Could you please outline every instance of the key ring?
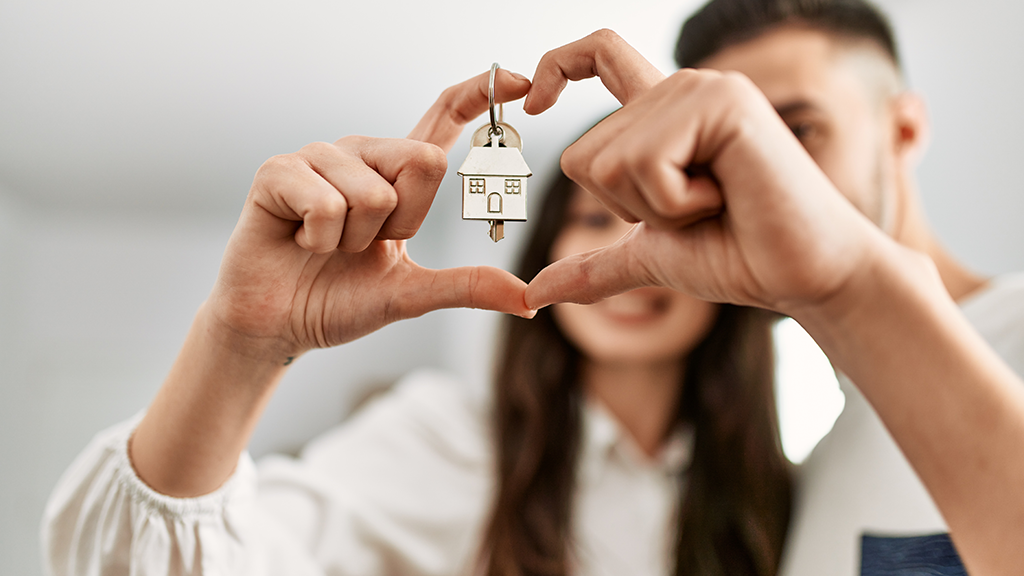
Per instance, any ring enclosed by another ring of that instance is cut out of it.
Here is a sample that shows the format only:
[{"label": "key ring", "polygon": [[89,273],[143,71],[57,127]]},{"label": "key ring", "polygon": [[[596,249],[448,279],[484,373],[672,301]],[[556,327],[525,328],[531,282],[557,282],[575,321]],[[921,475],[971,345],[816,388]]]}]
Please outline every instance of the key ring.
[{"label": "key ring", "polygon": [[[490,122],[491,126],[488,131],[488,136],[498,136],[500,140],[504,139],[503,129],[498,124],[495,114],[494,89],[494,85],[496,72],[501,66],[495,61],[491,67],[490,72],[488,93]],[[503,105],[499,105],[501,108],[501,114],[503,117]]]}]

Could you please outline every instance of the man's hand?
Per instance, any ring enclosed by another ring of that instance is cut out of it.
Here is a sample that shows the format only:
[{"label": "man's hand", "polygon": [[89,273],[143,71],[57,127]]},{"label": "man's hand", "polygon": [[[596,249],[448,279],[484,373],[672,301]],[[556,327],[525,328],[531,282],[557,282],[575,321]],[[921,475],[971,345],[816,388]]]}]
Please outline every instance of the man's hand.
[{"label": "man's hand", "polygon": [[623,218],[641,224],[615,245],[554,263],[538,275],[527,290],[527,304],[534,309],[559,301],[591,302],[643,285],[667,286],[706,300],[758,306],[788,312],[829,299],[885,238],[842,197],[798,143],[758,89],[742,76],[711,71],[681,70],[659,83],[649,64],[625,76],[614,63],[630,70],[637,68],[635,51],[618,38],[603,33],[549,52],[543,59],[526,104],[550,102],[533,94],[557,94],[567,79],[602,73],[605,85],[620,87],[614,92],[625,106],[584,135],[562,155],[563,170]]},{"label": "man's hand", "polygon": [[[534,308],[561,301],[590,302],[645,284],[667,286],[703,299],[764,307],[787,313],[801,322],[837,367],[851,377],[875,409],[939,507],[966,567],[973,574],[1018,574],[1023,560],[1020,543],[1024,529],[1024,463],[1024,385],[970,326],[947,293],[930,259],[888,239],[841,196],[802,148],[755,86],[742,76],[706,71],[682,70],[649,89],[615,93],[626,106],[594,128],[562,154],[562,170],[622,216],[640,224],[613,246],[553,263],[530,282],[525,301]],[[627,76],[597,64],[601,60],[620,61],[632,52],[619,41],[607,38],[603,42],[565,46],[544,57],[564,73],[547,78],[538,73],[531,92],[556,95],[566,79],[608,72],[602,80],[611,87]]]}]

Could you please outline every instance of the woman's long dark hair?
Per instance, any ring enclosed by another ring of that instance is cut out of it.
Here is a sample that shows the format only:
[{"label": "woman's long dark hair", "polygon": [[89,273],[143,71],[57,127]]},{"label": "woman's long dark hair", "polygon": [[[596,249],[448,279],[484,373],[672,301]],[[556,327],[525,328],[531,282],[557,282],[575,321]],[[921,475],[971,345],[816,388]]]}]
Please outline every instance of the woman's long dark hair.
[{"label": "woman's long dark hair", "polygon": [[[686,359],[683,391],[677,411],[677,423],[689,423],[694,428],[694,453],[689,469],[680,479],[681,504],[677,520],[675,574],[704,576],[733,575],[771,576],[776,573],[790,514],[791,486],[789,466],[781,450],[773,390],[772,314],[763,310],[722,305],[712,328]],[[581,354],[558,329],[549,307],[530,320],[507,316],[497,369],[495,401],[498,488],[480,556],[489,576],[566,576],[570,571],[572,504],[582,430],[580,366]],[[538,222],[518,265],[518,276],[529,282],[549,261],[550,250],[566,219],[567,206],[576,185],[561,174],[548,189]]]}]

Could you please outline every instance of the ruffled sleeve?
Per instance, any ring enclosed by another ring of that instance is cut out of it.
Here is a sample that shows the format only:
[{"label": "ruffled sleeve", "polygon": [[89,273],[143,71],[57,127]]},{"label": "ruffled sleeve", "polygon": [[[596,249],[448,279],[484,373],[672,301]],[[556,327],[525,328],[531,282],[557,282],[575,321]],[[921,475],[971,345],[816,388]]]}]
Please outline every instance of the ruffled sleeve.
[{"label": "ruffled sleeve", "polygon": [[197,498],[174,498],[156,492],[138,478],[127,455],[128,440],[141,419],[140,415],[98,434],[61,478],[46,507],[42,528],[42,542],[48,573],[57,576],[94,576],[129,573],[136,576],[249,574],[254,576],[276,574],[320,575],[324,574],[284,529],[253,505],[257,482],[255,466],[247,453],[242,455],[233,475],[218,491]]},{"label": "ruffled sleeve", "polygon": [[343,425],[328,432],[307,447],[300,458],[269,457],[256,467],[248,454],[243,454],[232,477],[217,491],[198,498],[174,498],[156,492],[138,478],[128,458],[127,444],[142,415],[100,433],[65,473],[52,494],[43,518],[42,539],[48,572],[56,576],[132,575],[363,576],[386,573],[433,576],[471,573],[492,482],[490,451],[478,404],[468,401],[463,386],[437,373],[416,372]]}]

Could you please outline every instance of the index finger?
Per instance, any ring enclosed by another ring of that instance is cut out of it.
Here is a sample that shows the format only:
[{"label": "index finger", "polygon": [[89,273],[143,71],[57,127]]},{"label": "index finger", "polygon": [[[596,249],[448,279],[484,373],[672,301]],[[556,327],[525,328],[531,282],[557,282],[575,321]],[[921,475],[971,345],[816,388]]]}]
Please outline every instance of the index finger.
[{"label": "index finger", "polygon": [[588,190],[625,219],[635,221],[641,220],[656,228],[678,228],[718,213],[723,202],[714,174],[699,163],[709,160],[703,156],[695,156],[702,141],[709,139],[703,133],[714,110],[708,110],[707,94],[700,100],[699,88],[719,79],[718,75],[686,70],[677,73],[598,124],[562,153],[561,166],[565,174]]},{"label": "index finger", "polygon": [[544,55],[538,65],[524,108],[527,113],[533,115],[538,114],[552,107],[569,80],[576,81],[597,76],[619,102],[625,104],[645,92],[665,78],[662,73],[612,30],[602,29],[582,39],[550,51]]},{"label": "index finger", "polygon": [[[490,71],[448,88],[446,88],[408,136],[409,139],[432,143],[448,152],[456,142],[466,124],[486,112],[489,107],[489,85]],[[502,69],[498,69],[495,76],[495,103],[503,103],[513,101],[526,95],[532,83],[525,76]]]}]

